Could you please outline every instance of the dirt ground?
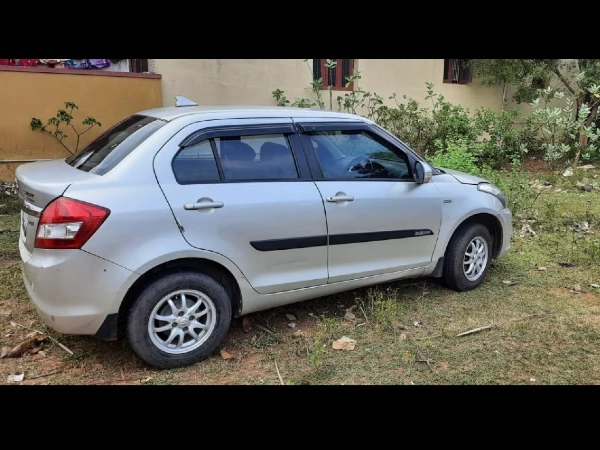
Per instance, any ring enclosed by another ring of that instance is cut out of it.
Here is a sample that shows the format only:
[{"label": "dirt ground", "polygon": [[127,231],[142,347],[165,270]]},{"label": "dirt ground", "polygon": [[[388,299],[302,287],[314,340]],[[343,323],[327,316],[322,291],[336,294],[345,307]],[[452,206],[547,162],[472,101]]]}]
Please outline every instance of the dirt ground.
[{"label": "dirt ground", "polygon": [[[186,368],[160,371],[150,368],[137,358],[125,341],[105,342],[92,337],[66,336],[51,332],[40,320],[23,287],[17,244],[19,220],[18,211],[0,197],[0,250],[0,348],[4,354],[24,343],[30,343],[29,349],[20,349],[15,356],[0,358],[0,384],[19,385],[69,384],[86,385],[201,384],[205,385],[462,384],[600,384],[600,192],[576,189],[577,180],[597,180],[600,173],[586,172],[571,178],[553,177],[552,185],[536,201],[534,218],[517,219],[511,251],[503,258],[494,262],[484,283],[474,291],[459,293],[447,289],[434,280],[410,280],[370,289],[363,289],[264,311],[244,319],[235,319],[223,345],[208,360]],[[335,348],[344,337],[354,341],[352,348]],[[520,227],[535,229],[535,234],[523,231]],[[533,176],[543,179],[543,171]],[[481,329],[469,335],[460,333]]]}]

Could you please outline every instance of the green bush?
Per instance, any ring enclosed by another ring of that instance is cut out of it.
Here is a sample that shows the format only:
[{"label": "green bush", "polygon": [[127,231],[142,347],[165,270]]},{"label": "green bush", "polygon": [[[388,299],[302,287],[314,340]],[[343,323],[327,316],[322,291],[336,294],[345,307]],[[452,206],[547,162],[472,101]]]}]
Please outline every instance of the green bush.
[{"label": "green bush", "polygon": [[460,138],[446,143],[445,148],[441,140],[436,141],[441,150],[434,153],[431,157],[427,158],[429,162],[436,167],[445,168],[473,174],[478,174],[480,169],[476,166],[477,158],[468,148],[468,144],[466,138]]}]

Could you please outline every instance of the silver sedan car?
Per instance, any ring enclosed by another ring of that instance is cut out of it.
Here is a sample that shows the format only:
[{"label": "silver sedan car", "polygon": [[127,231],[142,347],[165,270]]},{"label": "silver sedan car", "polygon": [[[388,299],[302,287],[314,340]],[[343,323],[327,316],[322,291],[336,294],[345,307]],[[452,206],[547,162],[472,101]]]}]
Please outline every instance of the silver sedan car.
[{"label": "silver sedan car", "polygon": [[140,112],[115,125],[74,157],[22,165],[15,171],[22,208],[20,240],[24,285],[47,326],[63,334],[94,335],[107,341],[125,336],[138,357],[157,368],[172,368],[200,362],[218,349],[227,333],[233,318],[269,308],[409,277],[441,277],[448,287],[462,292],[480,285],[492,261],[509,251],[513,218],[501,191],[486,180],[458,172],[433,167],[397,138],[364,117],[335,112],[273,107],[200,107],[187,99],[178,97],[178,106]]}]

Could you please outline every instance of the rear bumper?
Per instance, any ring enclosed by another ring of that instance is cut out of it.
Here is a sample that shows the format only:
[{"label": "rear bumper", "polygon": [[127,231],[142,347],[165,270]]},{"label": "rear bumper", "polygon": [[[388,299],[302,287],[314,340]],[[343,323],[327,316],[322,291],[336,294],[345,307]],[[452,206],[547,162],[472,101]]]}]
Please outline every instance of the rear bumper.
[{"label": "rear bumper", "polygon": [[30,254],[20,240],[19,246],[22,262],[22,273],[26,289],[40,316],[48,326],[59,333],[78,335],[97,335],[102,338],[109,339],[116,337],[116,314],[125,292],[137,276],[134,272],[83,251],[79,250],[36,250]]},{"label": "rear bumper", "polygon": [[502,246],[497,257],[499,258],[503,256],[510,250],[511,246],[511,240],[513,232],[512,219],[512,215],[511,211],[507,207],[498,213],[497,217],[501,224],[502,228]]}]

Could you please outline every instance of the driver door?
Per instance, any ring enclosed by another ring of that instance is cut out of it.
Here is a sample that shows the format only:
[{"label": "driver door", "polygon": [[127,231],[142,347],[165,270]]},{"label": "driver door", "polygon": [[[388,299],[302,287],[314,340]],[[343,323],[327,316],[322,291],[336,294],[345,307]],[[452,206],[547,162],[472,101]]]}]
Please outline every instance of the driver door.
[{"label": "driver door", "polygon": [[440,227],[442,210],[442,199],[433,182],[420,185],[414,182],[410,157],[399,147],[363,123],[348,124],[313,123],[299,125],[303,131],[302,138],[316,184],[324,201],[328,231],[328,282],[332,283],[395,272],[410,271],[416,276],[431,262]]}]

